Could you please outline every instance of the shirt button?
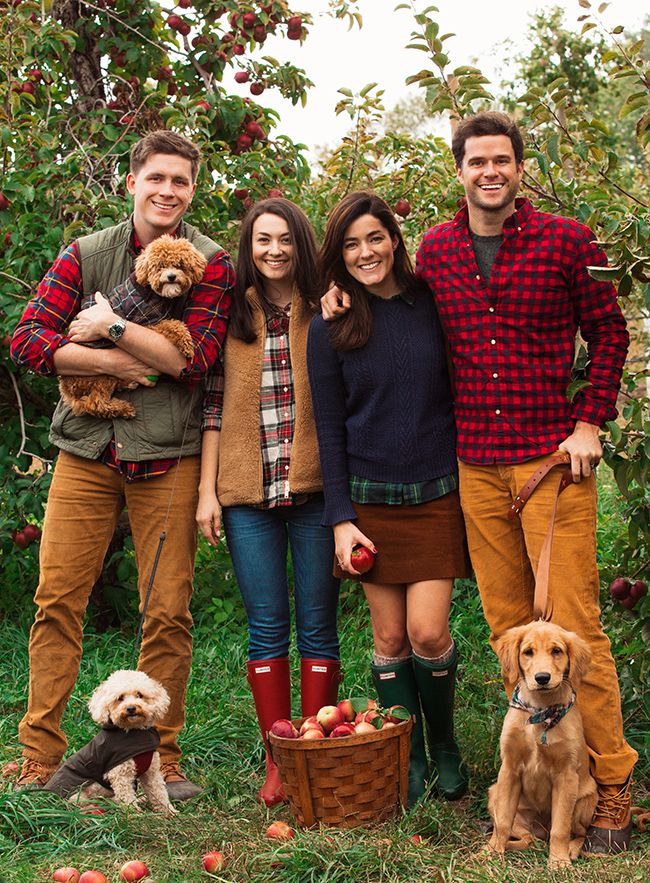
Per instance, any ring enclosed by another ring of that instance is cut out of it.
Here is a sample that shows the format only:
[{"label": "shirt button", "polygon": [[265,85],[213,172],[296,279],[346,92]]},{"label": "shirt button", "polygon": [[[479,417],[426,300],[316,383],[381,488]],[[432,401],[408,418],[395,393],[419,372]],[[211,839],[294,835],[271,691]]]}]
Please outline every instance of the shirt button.
[{"label": "shirt button", "polygon": [[288,444],[289,442],[289,440],[288,439],[284,439],[284,444]]},{"label": "shirt button", "polygon": [[500,409],[496,409],[495,412],[496,415],[500,415],[501,414],[501,410]]},{"label": "shirt button", "polygon": [[287,418],[289,417],[289,413],[285,411],[283,416]]},{"label": "shirt button", "polygon": [[282,359],[281,362],[282,365],[285,365],[286,363],[286,359]]},{"label": "shirt button", "polygon": [[521,232],[522,229],[521,226],[518,226],[517,229],[518,232]]},{"label": "shirt button", "polygon": [[490,313],[494,313],[495,312],[495,308],[493,307],[489,307],[489,311]]},{"label": "shirt button", "polygon": [[123,448],[123,444],[121,443],[117,443],[117,448],[121,449]]},{"label": "shirt button", "polygon": [[490,343],[493,345],[497,344],[496,343],[496,341],[494,338],[490,340]]},{"label": "shirt button", "polygon": [[480,274],[477,274],[475,278],[477,279],[475,280],[480,280],[481,278]]},{"label": "shirt button", "polygon": [[286,387],[283,387],[283,392],[287,392],[288,391],[288,387],[284,386]]},{"label": "shirt button", "polygon": [[283,468],[285,468],[285,471],[288,471],[289,470],[289,466],[287,465]]},{"label": "shirt button", "polygon": [[493,372],[492,377],[496,379],[497,377],[498,379],[498,374],[497,372]]}]

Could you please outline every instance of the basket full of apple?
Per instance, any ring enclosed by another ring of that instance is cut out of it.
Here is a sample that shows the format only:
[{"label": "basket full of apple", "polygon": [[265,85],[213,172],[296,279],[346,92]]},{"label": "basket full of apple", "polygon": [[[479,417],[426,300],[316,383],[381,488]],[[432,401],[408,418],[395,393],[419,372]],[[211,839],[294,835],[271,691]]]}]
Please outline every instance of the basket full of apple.
[{"label": "basket full of apple", "polygon": [[396,814],[401,806],[406,806],[411,732],[413,724],[408,710],[399,705],[382,710],[373,699],[355,697],[343,700],[336,706],[323,706],[316,715],[293,721],[277,720],[270,729],[269,738],[273,757],[278,766],[291,809],[299,825],[309,827],[318,824],[349,828],[382,821]]}]

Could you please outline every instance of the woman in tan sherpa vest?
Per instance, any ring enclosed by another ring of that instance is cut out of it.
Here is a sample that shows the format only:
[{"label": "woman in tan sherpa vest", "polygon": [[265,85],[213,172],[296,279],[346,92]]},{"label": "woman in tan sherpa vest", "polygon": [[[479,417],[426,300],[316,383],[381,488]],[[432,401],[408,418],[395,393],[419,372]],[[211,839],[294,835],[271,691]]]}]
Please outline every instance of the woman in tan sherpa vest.
[{"label": "woman in tan sherpa vest", "polygon": [[268,750],[267,733],[276,719],[291,718],[289,660],[290,628],[287,553],[290,546],[293,567],[297,644],[301,659],[301,714],[314,715],[321,706],[336,703],[340,669],[336,620],[339,582],[331,575],[334,550],[332,530],[321,525],[323,514],[322,482],[306,362],[307,331],[316,308],[316,248],[312,229],[304,213],[287,199],[273,198],[256,203],[243,221],[240,237],[237,280],[222,368],[209,379],[204,410],[201,475],[197,521],[203,534],[214,547],[218,544],[221,506],[228,547],[248,617],[249,632],[248,677],[266,750],[266,780],[257,797],[269,806],[285,799],[280,777]]}]

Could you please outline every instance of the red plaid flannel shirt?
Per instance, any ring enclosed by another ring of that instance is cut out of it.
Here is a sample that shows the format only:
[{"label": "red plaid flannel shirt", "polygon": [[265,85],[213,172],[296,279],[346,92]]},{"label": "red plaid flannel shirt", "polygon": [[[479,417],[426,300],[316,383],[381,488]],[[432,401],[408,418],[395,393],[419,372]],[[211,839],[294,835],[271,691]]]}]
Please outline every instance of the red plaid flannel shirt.
[{"label": "red plaid flannel shirt", "polygon": [[[70,323],[79,311],[83,295],[82,277],[77,244],[74,242],[60,254],[41,282],[36,295],[28,304],[14,332],[11,345],[11,355],[16,364],[42,375],[50,376],[55,375],[53,357],[58,347],[69,343],[66,333]],[[195,347],[194,355],[180,375],[181,382],[195,383],[200,381],[218,358],[225,336],[232,288],[234,284],[234,271],[229,257],[225,251],[219,251],[207,265],[202,282],[194,287],[187,301],[182,319],[189,328]],[[120,461],[112,441],[101,457],[102,461],[119,471],[130,480],[162,474],[177,462],[176,458],[137,462]],[[134,248],[137,253],[142,249],[134,230]]]},{"label": "red plaid flannel shirt", "polygon": [[[595,244],[593,231],[578,222],[535,210],[527,199],[518,199],[515,213],[504,222],[503,241],[495,260],[489,284],[480,277],[469,232],[467,207],[461,209],[453,220],[434,227],[425,234],[417,254],[417,271],[433,292],[451,349],[455,371],[456,394],[455,403],[459,459],[475,464],[516,463],[552,452],[573,430],[577,419],[599,426],[616,416],[615,404],[629,339],[613,285],[592,279],[586,268],[590,265],[606,266],[606,254]],[[591,385],[579,393],[570,404],[566,396],[575,350],[577,329],[587,344],[591,362],[587,376]]]}]

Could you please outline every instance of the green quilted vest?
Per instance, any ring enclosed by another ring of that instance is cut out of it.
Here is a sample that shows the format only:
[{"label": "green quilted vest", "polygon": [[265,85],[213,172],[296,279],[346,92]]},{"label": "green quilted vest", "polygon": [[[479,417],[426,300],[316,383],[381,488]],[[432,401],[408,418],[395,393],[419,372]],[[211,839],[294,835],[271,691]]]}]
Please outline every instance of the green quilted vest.
[{"label": "green quilted vest", "polygon": [[[203,385],[190,386],[163,377],[154,388],[139,386],[134,390],[121,390],[116,395],[133,403],[137,415],[131,419],[107,419],[87,415],[76,417],[61,400],[57,405],[52,421],[49,438],[54,445],[75,455],[96,460],[114,437],[120,459],[134,462],[196,454],[200,453],[201,437],[200,428]],[[110,291],[133,272],[135,256],[132,246],[132,219],[112,227],[77,239],[80,256],[84,295]],[[193,227],[182,221],[178,231],[179,236],[186,238],[210,261],[221,248],[213,241],[200,233]],[[175,312],[177,319],[182,315],[185,300],[180,297]]]}]

